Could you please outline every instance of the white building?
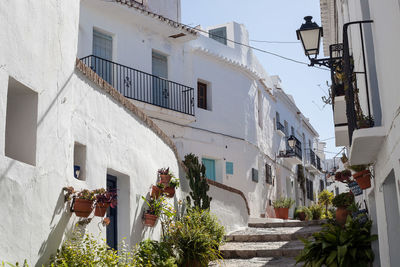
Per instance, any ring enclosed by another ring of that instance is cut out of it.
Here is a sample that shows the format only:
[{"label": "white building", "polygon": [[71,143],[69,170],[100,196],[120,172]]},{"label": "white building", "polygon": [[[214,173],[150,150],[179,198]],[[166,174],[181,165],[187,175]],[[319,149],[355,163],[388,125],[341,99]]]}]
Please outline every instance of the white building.
[{"label": "white building", "polygon": [[[142,225],[143,203],[140,197],[147,194],[151,185],[156,182],[156,172],[158,168],[169,166],[173,172],[183,178],[180,162],[185,154],[194,153],[201,157],[207,168],[207,175],[211,180],[212,209],[229,230],[246,225],[248,216],[274,216],[270,202],[280,195],[295,198],[298,204],[310,202],[320,183],[323,154],[317,133],[296,106],[293,98],[284,93],[278,77],[269,76],[250,50],[215,37],[216,41],[180,23],[180,1],[111,1],[84,0],[80,1],[62,1],[54,5],[40,2],[14,1],[0,4],[0,64],[0,193],[1,197],[0,207],[5,215],[1,225],[0,258],[11,262],[26,259],[31,265],[45,263],[79,219],[69,211],[68,203],[64,203],[63,187],[72,186],[77,189],[106,187],[108,180],[117,184],[119,205],[111,235],[99,227],[100,218],[95,218],[86,228],[89,232],[100,233],[115,244],[127,236],[127,244],[134,245],[145,237],[159,238],[159,225],[154,231]],[[244,26],[233,22],[207,29],[221,36],[221,28],[226,27],[226,38],[248,44],[248,35]],[[300,191],[297,181],[297,164],[304,164],[308,180],[306,198]],[[182,178],[182,190],[177,193],[176,199],[183,199],[188,190],[187,182]],[[295,150],[288,149],[287,140],[293,134],[297,139]],[[74,164],[81,167],[80,179],[74,178]],[[318,158],[310,152],[315,150]]]},{"label": "white building", "polygon": [[[379,237],[379,241],[374,244],[376,257],[374,265],[389,266],[397,266],[400,261],[400,256],[398,252],[400,244],[400,213],[399,209],[400,193],[399,166],[400,152],[399,109],[398,70],[400,37],[398,30],[400,26],[400,6],[398,1],[380,1],[376,0],[354,1],[331,1],[321,0],[322,25],[324,29],[324,53],[328,57],[330,44],[344,43],[342,54],[351,56],[353,60],[345,58],[344,65],[348,65],[351,71],[351,62],[354,62],[354,72],[356,72],[356,87],[352,83],[349,90],[347,99],[339,94],[334,95],[335,107],[334,111],[336,139],[336,145],[348,147],[350,164],[372,164],[373,171],[372,187],[364,191],[364,197],[367,201],[371,217],[375,224],[373,230]],[[364,116],[371,116],[374,121],[365,128],[360,127],[360,116],[352,115],[361,111]],[[352,102],[350,97],[354,97],[356,101]]]}]

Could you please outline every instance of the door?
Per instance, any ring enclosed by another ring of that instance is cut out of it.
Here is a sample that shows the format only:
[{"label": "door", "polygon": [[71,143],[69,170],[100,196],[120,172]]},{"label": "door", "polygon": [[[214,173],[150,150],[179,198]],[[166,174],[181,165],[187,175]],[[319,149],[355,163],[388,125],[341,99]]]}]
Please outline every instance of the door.
[{"label": "door", "polygon": [[215,170],[215,160],[204,158],[203,157],[202,162],[206,169],[206,175],[205,173],[206,178],[210,179],[211,180],[216,181]]},{"label": "door", "polygon": [[153,51],[152,54],[152,72],[153,76],[152,80],[153,86],[153,99],[152,104],[163,107],[168,107],[169,92],[168,83],[166,79],[168,78],[168,66],[167,57]]},{"label": "door", "polygon": [[[110,224],[107,226],[106,231],[106,235],[107,245],[111,247],[112,248],[117,249],[118,247],[118,233],[117,228],[118,224],[117,217],[117,207],[113,208],[110,207],[107,212],[107,216],[110,220]],[[117,188],[117,178],[118,177],[107,174],[107,190],[110,190],[116,192]]]},{"label": "door", "polygon": [[96,73],[106,81],[112,85],[112,65],[110,61],[112,61],[112,36],[105,34],[95,30],[93,30],[93,55],[97,57],[92,58],[92,67]]}]

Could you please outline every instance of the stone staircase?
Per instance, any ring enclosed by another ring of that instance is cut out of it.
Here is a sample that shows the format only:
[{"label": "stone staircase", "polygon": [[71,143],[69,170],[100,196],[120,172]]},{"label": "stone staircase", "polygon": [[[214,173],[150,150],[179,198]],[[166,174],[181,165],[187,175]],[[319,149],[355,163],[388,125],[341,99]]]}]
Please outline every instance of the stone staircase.
[{"label": "stone staircase", "polygon": [[213,262],[208,266],[219,266],[234,267],[247,266],[251,267],[260,266],[294,266],[295,262],[294,257],[298,255],[303,248],[303,243],[298,239],[310,237],[315,232],[320,230],[323,221],[308,221],[286,220],[266,218],[251,218],[246,229],[239,230],[231,233],[226,237],[226,244],[220,248],[224,258],[224,262]]}]

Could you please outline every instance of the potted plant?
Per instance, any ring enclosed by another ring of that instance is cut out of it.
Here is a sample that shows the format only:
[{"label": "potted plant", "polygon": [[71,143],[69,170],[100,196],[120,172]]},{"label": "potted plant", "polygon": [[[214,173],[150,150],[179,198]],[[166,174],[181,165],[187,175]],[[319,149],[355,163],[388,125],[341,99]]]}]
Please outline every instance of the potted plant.
[{"label": "potted plant", "polygon": [[359,119],[357,121],[357,125],[359,129],[365,128],[369,128],[374,126],[374,119],[370,116],[361,115]]},{"label": "potted plant", "polygon": [[294,204],[294,200],[290,199],[291,198],[280,197],[280,198],[272,202],[275,211],[276,217],[279,218],[284,219],[288,219],[288,216],[289,208]]},{"label": "potted plant", "polygon": [[349,168],[356,172],[353,176],[356,181],[361,189],[366,189],[371,187],[371,183],[370,178],[371,178],[371,174],[368,168],[368,165],[353,165],[349,167]]},{"label": "potted plant", "polygon": [[343,153],[341,159],[342,163],[344,164],[348,162],[348,159],[345,153]]},{"label": "potted plant", "polygon": [[158,174],[160,178],[160,182],[166,186],[166,184],[167,186],[172,177],[172,175],[169,170],[169,168],[162,168],[158,170]]},{"label": "potted plant", "polygon": [[336,195],[332,201],[333,206],[337,207],[336,212],[336,220],[339,224],[344,225],[344,222],[345,224],[347,216],[351,213],[348,209],[348,207],[352,205],[354,201],[354,195],[350,192],[347,192]]},{"label": "potted plant", "polygon": [[163,205],[164,197],[160,197],[156,199],[152,198],[148,201],[145,197],[142,196],[142,198],[145,202],[146,203],[148,208],[144,213],[144,225],[151,227],[154,227],[155,224],[163,209]]},{"label": "potted plant", "polygon": [[102,217],[104,217],[108,208],[108,207],[115,208],[117,204],[117,193],[113,191],[108,191],[103,188],[99,189],[94,190],[96,200],[95,211],[95,216]]},{"label": "potted plant", "polygon": [[159,183],[155,184],[157,185],[152,185],[152,188],[151,197],[155,199],[159,198],[159,197],[162,193],[165,187],[165,185],[159,182]]},{"label": "potted plant", "polygon": [[93,203],[95,199],[95,196],[94,191],[90,191],[90,190],[85,189],[79,192],[78,192],[74,198],[73,205],[73,212],[75,212],[76,216],[81,217],[87,218],[91,213],[93,209]]},{"label": "potted plant", "polygon": [[303,206],[299,206],[301,207],[297,207],[294,214],[294,217],[299,219],[301,221],[310,220],[312,218],[312,214],[310,210],[307,207]]},{"label": "potted plant", "polygon": [[175,193],[175,190],[178,186],[179,188],[180,181],[179,183],[179,178],[174,178],[176,177],[172,178],[171,178],[170,182],[169,182],[167,187],[164,190],[165,195],[170,198],[172,198],[173,197]]}]

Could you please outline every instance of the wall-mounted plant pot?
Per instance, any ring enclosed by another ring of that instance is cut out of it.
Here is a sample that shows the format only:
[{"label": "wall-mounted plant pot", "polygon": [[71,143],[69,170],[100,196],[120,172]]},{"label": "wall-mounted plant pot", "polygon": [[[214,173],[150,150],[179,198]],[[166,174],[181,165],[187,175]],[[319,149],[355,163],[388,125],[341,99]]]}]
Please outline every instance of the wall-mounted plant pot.
[{"label": "wall-mounted plant pot", "polygon": [[347,216],[351,213],[346,208],[342,207],[338,207],[336,210],[336,220],[340,225],[344,225],[346,222]]},{"label": "wall-mounted plant pot", "polygon": [[371,174],[369,170],[363,170],[363,171],[355,173],[353,176],[356,181],[361,189],[365,190],[366,189],[371,187],[371,183],[370,178],[371,180]]},{"label": "wall-mounted plant pot", "polygon": [[164,189],[164,193],[165,193],[167,197],[171,198],[174,197],[175,193],[175,188],[173,187],[167,187]]},{"label": "wall-mounted plant pot", "polygon": [[96,203],[95,212],[95,216],[102,217],[104,217],[106,213],[108,208],[110,205],[110,203]]},{"label": "wall-mounted plant pot", "polygon": [[305,221],[306,217],[306,216],[305,212],[298,212],[298,215],[297,216],[299,217],[300,221]]},{"label": "wall-mounted plant pot", "polygon": [[274,208],[275,212],[277,218],[284,219],[288,219],[289,208]]},{"label": "wall-mounted plant pot", "polygon": [[162,174],[160,174],[160,182],[166,186],[168,185],[171,179],[171,175],[167,174],[168,175]]},{"label": "wall-mounted plant pot", "polygon": [[75,198],[73,204],[73,211],[75,212],[76,216],[81,217],[87,218],[91,213],[93,210],[93,201],[84,199]]},{"label": "wall-mounted plant pot", "polygon": [[162,189],[154,185],[153,184],[152,189],[151,195],[154,199],[158,199],[159,197],[162,193]]},{"label": "wall-mounted plant pot", "polygon": [[158,218],[158,216],[146,213],[144,215],[144,224],[145,226],[154,227],[155,224]]}]

